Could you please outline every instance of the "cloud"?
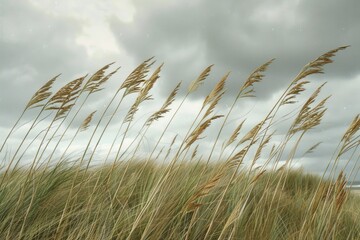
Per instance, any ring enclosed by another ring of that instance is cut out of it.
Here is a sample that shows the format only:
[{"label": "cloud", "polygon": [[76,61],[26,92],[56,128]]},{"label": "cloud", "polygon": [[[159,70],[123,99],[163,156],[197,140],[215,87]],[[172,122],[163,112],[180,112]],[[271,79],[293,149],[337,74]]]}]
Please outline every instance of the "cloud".
[{"label": "cloud", "polygon": [[[322,91],[321,98],[333,93],[328,102],[329,109],[325,116],[322,124],[308,133],[308,141],[299,147],[299,153],[306,151],[311,145],[319,141],[324,143],[308,158],[300,161],[307,170],[320,171],[324,168],[324,159],[329,159],[341,135],[356,113],[360,113],[358,92],[360,81],[358,62],[360,55],[359,9],[360,2],[356,0],[341,2],[333,0],[277,1],[207,1],[203,0],[167,1],[158,0],[148,1],[98,1],[94,0],[64,1],[57,5],[55,1],[17,1],[5,0],[0,3],[1,14],[0,61],[0,108],[2,113],[0,117],[1,135],[14,123],[26,102],[41,85],[58,73],[62,73],[57,86],[86,73],[91,73],[109,62],[116,61],[123,67],[108,83],[106,92],[97,93],[83,110],[85,115],[98,109],[96,117],[100,115],[104,106],[125,77],[137,64],[154,55],[158,64],[165,63],[159,80],[153,92],[156,101],[141,108],[137,116],[141,119],[157,109],[178,82],[183,81],[178,102],[189,83],[211,64],[215,64],[211,73],[204,85],[190,97],[169,129],[161,144],[168,146],[175,134],[184,137],[188,122],[195,118],[194,113],[202,103],[202,98],[209,93],[216,82],[229,71],[231,72],[226,88],[227,92],[216,110],[219,114],[227,111],[242,83],[255,68],[272,58],[276,58],[275,62],[270,66],[263,81],[255,86],[257,98],[238,103],[218,142],[223,142],[239,122],[247,118],[243,134],[266,115],[289,82],[306,63],[323,53],[338,46],[350,44],[351,48],[337,54],[334,63],[325,67],[325,75],[312,76],[307,94],[324,81],[329,81]],[[203,135],[209,136],[201,146],[205,152],[210,149],[217,132],[211,129]],[[153,145],[152,139],[164,128],[164,120],[149,130],[149,146]],[[114,134],[125,111],[122,107],[109,132]],[[279,139],[287,131],[286,124],[282,123],[277,126]],[[78,118],[74,125],[80,124],[83,118]],[[307,100],[304,96],[299,98],[300,102]],[[23,121],[32,117],[30,112]],[[141,146],[148,151],[152,147]]]},{"label": "cloud", "polygon": [[9,115],[17,113],[32,95],[41,85],[54,76],[66,70],[65,78],[79,74],[84,73],[87,59],[85,49],[76,44],[74,39],[81,26],[72,23],[69,19],[65,19],[60,17],[52,17],[40,11],[28,2],[24,2],[20,5],[14,1],[4,1],[1,7],[7,11],[2,11],[0,21],[3,26],[0,42],[1,46],[0,72],[0,81],[2,85],[2,89],[9,89],[9,91],[1,90],[0,108],[6,110],[8,116],[3,116],[1,119],[2,124],[7,124],[7,119],[12,119]]},{"label": "cloud", "polygon": [[[268,98],[275,91],[284,86],[306,63],[327,51],[342,45],[353,45],[351,49],[339,54],[336,58],[337,63],[326,68],[327,76],[331,78],[349,79],[358,74],[359,70],[356,66],[356,61],[360,56],[360,34],[357,30],[360,18],[356,11],[360,6],[360,2],[353,0],[340,3],[336,1],[277,1],[199,1],[169,1],[158,4],[147,4],[143,1],[137,1],[135,7],[136,11],[132,22],[126,22],[113,18],[111,26],[119,44],[138,61],[153,56],[167,64],[166,77],[169,81],[163,85],[164,89],[168,89],[173,81],[184,80],[189,82],[204,68],[208,65],[214,63],[216,71],[213,82],[229,70],[233,80],[230,84],[229,89],[237,89],[240,81],[244,80],[253,69],[272,58],[278,58],[268,72],[270,80],[258,86],[259,97]],[[205,95],[209,88],[204,88]]]},{"label": "cloud", "polygon": [[[348,50],[338,53],[334,60],[336,62],[325,67],[325,75],[319,75],[309,78],[315,83],[308,86],[308,94],[325,80],[329,82],[322,91],[321,98],[333,93],[328,102],[328,110],[321,125],[309,132],[305,144],[299,147],[299,153],[304,152],[312,145],[320,141],[324,142],[311,157],[312,161],[299,161],[307,169],[316,172],[324,170],[325,162],[331,158],[332,152],[328,149],[335,149],[347,125],[360,109],[355,103],[358,99],[355,86],[360,86],[360,73],[356,63],[360,56],[360,34],[358,30],[360,18],[356,11],[360,6],[360,2],[354,0],[340,3],[335,1],[257,1],[169,1],[158,4],[147,4],[143,1],[137,1],[135,5],[136,11],[132,22],[123,22],[115,18],[112,19],[111,26],[119,44],[139,62],[150,55],[165,62],[161,91],[163,97],[175,82],[182,80],[188,85],[209,63],[215,65],[206,85],[201,88],[195,98],[200,98],[209,93],[212,87],[226,72],[231,71],[227,87],[228,91],[223,102],[219,104],[219,109],[226,109],[226,103],[231,102],[236,92],[253,69],[272,58],[276,58],[275,62],[270,66],[263,81],[255,86],[257,99],[241,104],[253,106],[252,111],[245,116],[252,121],[249,128],[269,110],[274,101],[305,64],[327,51],[342,45],[352,45]],[[278,134],[284,134],[286,130],[285,124],[279,124]],[[299,98],[300,102],[307,100],[305,96]],[[221,142],[230,130],[226,129]],[[238,116],[244,116],[242,111]]]}]

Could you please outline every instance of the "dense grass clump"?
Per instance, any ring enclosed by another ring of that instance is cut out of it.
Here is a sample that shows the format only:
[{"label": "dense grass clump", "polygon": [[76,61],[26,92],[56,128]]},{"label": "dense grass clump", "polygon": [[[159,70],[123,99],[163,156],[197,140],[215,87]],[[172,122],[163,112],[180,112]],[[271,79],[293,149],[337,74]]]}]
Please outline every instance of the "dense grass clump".
[{"label": "dense grass clump", "polygon": [[[340,160],[350,161],[359,159],[359,137],[360,120],[359,115],[355,116],[343,135],[323,176],[313,176],[291,168],[299,147],[307,132],[319,125],[326,110],[325,104],[328,98],[318,99],[323,85],[318,86],[303,103],[284,115],[278,116],[285,109],[295,104],[309,82],[306,78],[311,75],[322,73],[325,65],[331,62],[335,54],[347,47],[340,47],[324,54],[304,66],[288,86],[262,120],[253,126],[247,126],[245,121],[240,121],[230,130],[231,134],[224,136],[238,102],[254,96],[254,85],[260,82],[273,59],[255,69],[243,83],[229,108],[222,110],[216,108],[226,92],[225,87],[229,74],[224,75],[204,99],[203,103],[190,125],[184,127],[179,135],[169,135],[169,128],[177,119],[178,114],[189,98],[205,81],[210,73],[212,66],[207,67],[190,85],[182,97],[177,97],[182,85],[178,83],[161,106],[146,116],[137,116],[138,112],[152,97],[150,93],[160,76],[162,64],[150,73],[155,62],[150,58],[135,68],[116,90],[106,105],[101,109],[95,109],[84,116],[84,108],[94,94],[102,90],[104,85],[119,69],[106,73],[112,64],[108,64],[89,77],[87,75],[74,80],[61,87],[53,95],[51,91],[59,75],[50,80],[36,92],[27,104],[20,117],[2,143],[0,151],[3,160],[0,176],[0,239],[360,239],[360,210],[357,196],[350,194],[346,186],[349,177],[344,174],[345,167],[339,165]],[[274,133],[279,120],[289,124],[280,141]],[[214,126],[218,126],[214,139],[204,139],[204,133]],[[141,145],[152,138],[152,148],[146,155],[141,149]],[[35,115],[34,120],[21,125],[23,117],[30,111]],[[157,121],[162,121],[161,131],[155,134],[151,131]],[[200,147],[204,142],[211,147],[205,152]],[[16,133],[21,128],[23,134],[19,142]],[[163,138],[173,139],[168,145],[163,145]],[[352,169],[350,177],[355,178],[358,169]],[[110,140],[104,153],[102,143]],[[318,144],[314,144],[307,153],[314,151]],[[70,150],[79,145],[75,153]]]}]

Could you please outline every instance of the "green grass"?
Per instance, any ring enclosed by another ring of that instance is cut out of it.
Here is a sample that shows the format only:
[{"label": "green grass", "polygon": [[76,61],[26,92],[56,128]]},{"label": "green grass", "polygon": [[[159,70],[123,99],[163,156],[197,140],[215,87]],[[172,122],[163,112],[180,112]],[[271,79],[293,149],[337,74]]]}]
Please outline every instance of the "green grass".
[{"label": "green grass", "polygon": [[[216,204],[222,193],[226,180],[221,181],[209,194],[197,200],[199,207],[194,211],[186,211],[188,201],[194,195],[199,185],[207,181],[220,166],[215,165],[195,164],[190,163],[177,166],[142,216],[134,230],[132,228],[151,194],[167,167],[150,163],[145,167],[142,162],[129,163],[126,171],[124,165],[117,166],[108,179],[110,167],[106,166],[94,168],[74,179],[76,168],[60,166],[56,169],[38,172],[33,177],[31,181],[25,184],[25,171],[18,172],[6,179],[6,186],[2,190],[1,212],[2,220],[0,225],[2,238],[17,239],[22,226],[26,224],[22,234],[25,239],[126,239],[132,230],[132,239],[199,239],[203,239],[211,221]],[[265,173],[250,189],[248,183],[252,177],[243,172],[239,173],[225,196],[214,222],[212,229],[208,235],[210,239],[218,239],[222,231],[224,239],[231,235],[235,238],[254,239],[298,239],[301,232],[301,227],[306,224],[306,239],[319,239],[328,234],[335,239],[360,239],[360,231],[358,197],[349,195],[340,212],[335,210],[334,196],[324,191],[315,209],[309,213],[305,211],[312,205],[312,196],[319,196],[318,186],[331,187],[330,183],[320,182],[318,177],[305,174],[301,171],[289,171],[287,178],[281,178],[279,172]],[[243,207],[248,196],[246,207],[242,214],[238,214],[231,224],[224,230],[226,223],[238,204]],[[23,220],[32,195],[34,186],[38,188],[33,206],[24,224]],[[11,224],[15,205],[19,205],[15,218]],[[18,201],[21,191],[24,191],[21,205]],[[71,203],[64,213],[65,204],[70,199]],[[70,192],[71,186],[75,180],[75,191]],[[283,186],[281,190],[275,190],[279,183]],[[95,186],[99,178],[99,183]]]},{"label": "green grass", "polygon": [[[307,76],[323,72],[323,66],[331,62],[334,54],[347,47],[340,47],[322,55],[301,69],[262,120],[253,126],[247,126],[245,121],[237,121],[237,125],[229,124],[230,119],[234,119],[234,110],[238,102],[254,96],[255,85],[263,80],[264,74],[272,60],[255,69],[240,87],[232,105],[223,112],[217,106],[226,92],[225,87],[229,74],[224,75],[205,98],[201,108],[190,124],[181,130],[181,136],[176,136],[170,145],[162,146],[163,139],[172,137],[169,127],[176,121],[181,121],[178,114],[188,99],[205,81],[210,73],[212,66],[207,67],[190,85],[183,96],[177,96],[182,84],[177,85],[163,104],[147,116],[137,116],[138,110],[151,100],[151,91],[159,78],[162,64],[150,73],[154,63],[152,59],[144,61],[126,78],[103,109],[90,113],[83,120],[84,107],[92,95],[102,90],[104,85],[117,70],[107,73],[112,64],[105,66],[90,77],[84,76],[68,83],[53,94],[51,90],[58,76],[48,82],[35,93],[5,139],[0,150],[3,161],[0,174],[0,239],[360,239],[360,219],[359,197],[352,194],[345,187],[348,178],[356,176],[357,169],[353,169],[351,176],[344,176],[345,168],[339,165],[339,161],[358,161],[360,118],[356,115],[341,138],[331,160],[322,176],[314,176],[290,167],[297,155],[299,147],[306,137],[308,132],[319,125],[326,110],[326,102],[328,98],[318,99],[323,85],[316,88],[300,106],[295,103],[304,92],[308,83]],[[289,126],[281,141],[273,137],[279,121],[283,121]],[[150,138],[153,142],[153,149],[145,156],[140,147]],[[23,134],[21,141],[7,150],[20,127]],[[106,154],[99,155],[101,143],[112,138]],[[69,148],[76,144],[81,145],[78,156],[70,157]],[[23,117],[30,111],[37,114],[31,122],[23,125]],[[166,121],[156,135],[150,131],[158,120]],[[120,127],[105,139],[115,118]],[[203,138],[210,129],[216,133],[214,139]],[[292,110],[280,116],[284,106],[294,106]],[[210,152],[203,152],[201,144],[210,144]],[[118,110],[132,101],[127,112]],[[94,164],[95,159],[102,157],[104,164]],[[225,129],[230,126],[231,135],[224,136]],[[316,150],[316,143],[307,154]]]}]

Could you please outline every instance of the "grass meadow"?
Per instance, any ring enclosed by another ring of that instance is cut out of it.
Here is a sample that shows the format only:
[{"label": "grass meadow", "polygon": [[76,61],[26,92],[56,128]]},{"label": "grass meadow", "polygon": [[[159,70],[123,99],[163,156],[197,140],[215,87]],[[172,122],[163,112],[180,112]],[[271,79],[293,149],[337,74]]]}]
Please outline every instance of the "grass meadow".
[{"label": "grass meadow", "polygon": [[[166,137],[172,124],[180,121],[178,113],[196,92],[204,84],[211,73],[212,65],[204,69],[190,85],[177,84],[162,104],[146,116],[138,114],[140,108],[148,106],[155,96],[151,95],[160,76],[163,66],[158,64],[151,58],[141,63],[121,82],[113,95],[106,94],[106,84],[119,69],[114,69],[114,64],[108,64],[91,75],[86,75],[58,87],[60,75],[52,78],[41,87],[25,105],[24,110],[7,135],[1,136],[0,209],[0,239],[205,239],[360,239],[360,216],[359,197],[350,193],[346,186],[348,178],[339,165],[339,160],[355,161],[359,159],[359,137],[360,119],[357,112],[349,123],[338,144],[324,174],[318,177],[291,167],[301,143],[307,140],[307,132],[319,125],[326,111],[328,97],[320,98],[323,84],[309,90],[309,77],[323,72],[323,67],[333,62],[334,55],[348,47],[344,46],[325,53],[302,67],[273,105],[258,123],[249,128],[243,120],[229,126],[230,119],[234,119],[234,110],[239,103],[255,96],[256,86],[261,83],[273,60],[267,62],[257,68],[242,82],[228,109],[219,109],[219,103],[226,94],[226,84],[230,74],[225,74],[202,100],[202,105],[189,126],[184,126],[184,135],[176,135],[167,146],[161,144]],[[109,100],[102,109],[95,109],[87,113],[89,100],[95,94]],[[286,123],[287,129],[280,141],[273,141],[278,120]],[[154,141],[154,148],[144,155],[141,146],[150,138]],[[160,120],[165,122],[155,137],[150,129]],[[294,107],[305,92],[311,93],[299,107]],[[201,152],[198,147],[205,143],[211,145],[208,152]],[[108,149],[101,148],[101,143],[111,138]],[[281,113],[284,108],[291,109],[291,118]],[[215,137],[208,142],[206,136],[210,128]],[[100,155],[104,159],[103,163],[96,163]],[[30,122],[24,118],[31,114],[32,118]],[[357,171],[354,167],[351,176],[356,176]],[[317,143],[308,152],[316,151]],[[73,146],[80,146],[75,155]],[[115,131],[112,126],[116,122],[118,127]],[[21,133],[20,141],[14,140]],[[224,138],[224,132],[232,133]],[[137,126],[135,136],[132,130]]]}]

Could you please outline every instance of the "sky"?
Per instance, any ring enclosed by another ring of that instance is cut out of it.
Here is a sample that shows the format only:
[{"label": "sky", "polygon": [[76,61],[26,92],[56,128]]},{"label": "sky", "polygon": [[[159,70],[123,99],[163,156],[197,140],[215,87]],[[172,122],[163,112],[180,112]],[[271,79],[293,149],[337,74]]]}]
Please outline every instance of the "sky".
[{"label": "sky", "polygon": [[[183,84],[178,97],[184,96],[187,85],[209,65],[214,64],[209,79],[196,93],[190,96],[183,110],[169,131],[172,135],[164,139],[166,146],[175,134],[183,135],[184,124],[197,112],[203,97],[207,95],[220,78],[230,71],[229,79],[226,86],[227,92],[218,107],[219,111],[228,109],[241,84],[254,69],[269,60],[275,58],[268,70],[263,81],[255,86],[256,98],[247,100],[236,106],[238,116],[230,117],[230,128],[247,118],[246,130],[263,118],[284,89],[305,64],[327,51],[343,45],[352,46],[336,55],[335,62],[325,67],[325,74],[312,77],[307,94],[311,94],[315,87],[327,81],[320,96],[332,95],[327,104],[328,109],[320,126],[308,133],[307,139],[299,148],[299,153],[318,142],[322,142],[313,154],[297,159],[294,164],[310,172],[321,174],[336,148],[343,133],[356,114],[360,113],[360,70],[359,66],[360,52],[360,0],[338,0],[262,0],[227,1],[201,0],[166,1],[162,0],[80,0],[76,1],[24,0],[0,0],[0,139],[1,143],[33,94],[48,80],[61,72],[59,85],[89,73],[93,73],[106,64],[113,62],[121,68],[106,87],[114,90],[133,68],[150,57],[156,58],[156,66],[164,62],[159,82],[153,93],[156,99],[138,113],[140,117],[163,102],[179,81]],[[98,94],[85,108],[85,112],[101,109],[111,93]],[[24,130],[19,128],[11,141],[20,140]],[[149,131],[150,136],[155,136],[162,128],[161,124]],[[349,166],[353,166],[360,157],[358,150]],[[24,124],[31,120],[33,113],[24,116]],[[280,140],[284,126],[280,123],[278,127]],[[145,152],[151,145],[151,139],[148,147],[142,146]],[[225,130],[222,139],[231,131]],[[112,129],[116,129],[117,123],[112,123]],[[210,150],[205,143],[203,151]],[[217,135],[210,131],[208,137]],[[108,144],[101,147],[105,152]],[[346,158],[339,165],[344,166]],[[306,95],[298,100],[306,100]],[[212,140],[207,141],[209,147]]]}]

